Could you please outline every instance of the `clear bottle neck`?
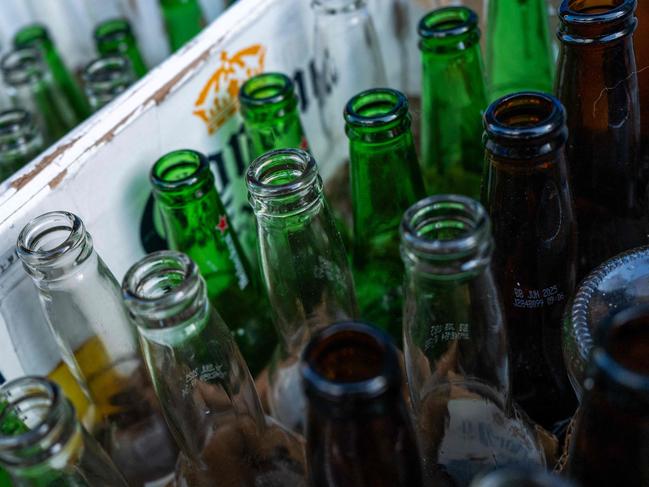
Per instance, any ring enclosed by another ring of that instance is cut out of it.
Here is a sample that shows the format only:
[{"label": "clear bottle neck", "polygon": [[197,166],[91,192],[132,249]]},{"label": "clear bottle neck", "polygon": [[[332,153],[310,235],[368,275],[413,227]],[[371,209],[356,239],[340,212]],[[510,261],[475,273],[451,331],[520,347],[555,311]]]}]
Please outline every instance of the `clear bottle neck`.
[{"label": "clear bottle neck", "polygon": [[83,73],[83,77],[86,94],[93,110],[97,111],[129,88],[135,81],[135,76],[132,70],[131,64],[127,58],[119,55],[111,55],[96,59],[86,66]]},{"label": "clear bottle neck", "polygon": [[11,162],[16,160],[20,160],[26,162],[34,157],[44,149],[44,141],[43,136],[40,130],[36,125],[30,113],[21,109],[10,109],[0,113],[0,163]]},{"label": "clear bottle neck", "polygon": [[45,79],[48,72],[44,63],[41,53],[38,49],[30,47],[23,47],[11,51],[4,56],[0,62],[0,69],[2,73],[4,81],[10,88],[17,89],[36,86]]},{"label": "clear bottle neck", "polygon": [[315,13],[319,15],[331,15],[342,14],[361,10],[367,8],[367,4],[366,0],[312,0],[311,4]]}]

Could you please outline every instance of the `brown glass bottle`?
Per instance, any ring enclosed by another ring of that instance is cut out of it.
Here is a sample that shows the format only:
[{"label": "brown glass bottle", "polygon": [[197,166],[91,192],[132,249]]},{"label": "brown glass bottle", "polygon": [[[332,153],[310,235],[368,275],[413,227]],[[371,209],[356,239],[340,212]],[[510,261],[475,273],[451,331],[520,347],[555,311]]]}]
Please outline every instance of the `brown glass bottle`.
[{"label": "brown glass bottle", "polygon": [[485,158],[486,162],[483,201],[491,217],[495,244],[493,262],[495,278],[502,292],[510,347],[514,398],[534,420],[549,429],[557,422],[569,418],[574,412],[577,403],[564,366],[561,344],[561,325],[564,306],[575,286],[577,238],[573,204],[564,150],[567,134],[565,109],[555,97],[535,92],[525,92],[506,96],[490,105],[485,115],[486,145]]},{"label": "brown glass bottle", "polygon": [[338,323],[324,329],[312,338],[302,355],[301,372],[307,400],[307,460],[311,485],[317,487],[418,487],[423,485],[419,453],[411,420],[404,400],[402,372],[396,349],[387,336],[377,328],[354,322]]},{"label": "brown glass bottle", "polygon": [[561,43],[556,92],[567,110],[569,135],[567,147],[567,155],[575,200],[579,237],[579,254],[578,277],[582,277],[603,261],[623,251],[647,243],[647,172],[640,166],[640,120],[638,86],[632,36],[637,22],[634,13],[637,0],[564,0],[560,9],[561,26],[558,33]]},{"label": "brown glass bottle", "polygon": [[568,463],[568,474],[583,486],[592,487],[608,486],[645,487],[649,484],[649,463],[646,458],[649,451],[649,305],[641,305],[626,310],[614,316],[612,320],[599,326],[599,342],[591,357],[589,376],[584,385],[585,393],[572,442]]},{"label": "brown glass bottle", "polygon": [[638,22],[638,26],[634,35],[634,46],[636,57],[640,101],[641,117],[641,142],[643,162],[646,166],[649,162],[649,2],[645,1],[640,1],[637,6],[636,15]]}]

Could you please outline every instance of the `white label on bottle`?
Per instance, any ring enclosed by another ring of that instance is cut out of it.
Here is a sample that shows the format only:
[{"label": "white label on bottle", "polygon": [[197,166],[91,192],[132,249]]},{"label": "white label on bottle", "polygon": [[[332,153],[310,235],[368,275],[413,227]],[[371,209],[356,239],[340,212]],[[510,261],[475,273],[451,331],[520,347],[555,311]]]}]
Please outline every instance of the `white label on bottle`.
[{"label": "white label on bottle", "polygon": [[199,380],[208,383],[217,379],[222,380],[226,377],[226,373],[223,370],[223,365],[211,364],[206,364],[195,368],[186,374],[182,391],[183,397],[187,397],[191,391],[192,391]]},{"label": "white label on bottle", "polygon": [[429,336],[426,341],[424,346],[424,350],[427,351],[437,344],[451,341],[464,340],[470,340],[470,328],[468,323],[445,323],[443,324],[436,324],[431,326],[429,332]]},{"label": "white label on bottle", "polygon": [[557,284],[546,288],[540,289],[524,288],[518,284],[514,289],[514,307],[529,309],[535,309],[556,304],[565,300],[565,293],[561,292]]}]

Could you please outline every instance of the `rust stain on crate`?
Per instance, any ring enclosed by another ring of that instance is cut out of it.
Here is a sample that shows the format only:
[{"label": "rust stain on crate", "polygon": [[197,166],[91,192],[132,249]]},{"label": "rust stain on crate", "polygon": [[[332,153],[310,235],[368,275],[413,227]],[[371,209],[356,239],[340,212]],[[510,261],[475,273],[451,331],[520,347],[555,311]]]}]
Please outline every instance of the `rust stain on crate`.
[{"label": "rust stain on crate", "polygon": [[49,185],[50,189],[55,189],[63,180],[67,174],[68,173],[67,169],[65,169],[50,181]]},{"label": "rust stain on crate", "polygon": [[77,137],[57,147],[55,151],[41,159],[32,170],[20,177],[14,180],[10,183],[10,187],[20,190],[46,168],[55,160],[64,153],[78,141],[82,137]]},{"label": "rust stain on crate", "polygon": [[187,74],[195,70],[198,66],[206,61],[210,56],[211,48],[205,51],[197,58],[179,72],[170,80],[155,92],[146,102],[153,100],[159,106],[169,95],[176,85],[178,85]]}]

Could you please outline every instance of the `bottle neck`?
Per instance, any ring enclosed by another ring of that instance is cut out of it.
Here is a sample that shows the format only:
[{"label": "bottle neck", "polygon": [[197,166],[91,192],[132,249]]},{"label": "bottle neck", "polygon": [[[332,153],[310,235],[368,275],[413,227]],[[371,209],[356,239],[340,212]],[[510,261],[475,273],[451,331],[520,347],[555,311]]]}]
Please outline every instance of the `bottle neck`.
[{"label": "bottle neck", "polygon": [[129,88],[136,81],[130,63],[127,58],[116,55],[112,55],[99,58],[89,64],[85,69],[83,75],[84,83],[86,94],[93,110],[97,111]]},{"label": "bottle neck", "polygon": [[[447,7],[435,10],[424,16],[419,23],[418,30],[420,38],[419,46],[425,59],[435,58],[451,55],[455,56],[479,50],[480,33],[477,14],[468,8],[464,7]],[[440,62],[450,58],[441,57]],[[476,55],[472,59],[479,60]]]},{"label": "bottle neck", "polygon": [[311,5],[317,15],[335,15],[358,11],[367,8],[367,4],[366,0],[312,0]]},{"label": "bottle neck", "polygon": [[559,13],[561,24],[557,35],[565,47],[579,46],[592,48],[618,42],[625,39],[630,39],[637,26],[637,20],[634,14],[637,5],[636,0],[616,0],[609,6],[602,6],[600,2],[593,0],[565,0],[560,7]]},{"label": "bottle neck", "polygon": [[34,122],[31,115],[27,111],[20,109],[12,109],[0,113],[0,164],[23,164],[28,162],[41,152],[44,148],[44,141],[41,132]]},{"label": "bottle neck", "polygon": [[251,422],[258,431],[265,429],[265,418],[248,369],[226,325],[214,311],[208,301],[205,283],[196,266],[186,255],[172,251],[153,253],[136,263],[127,273],[123,285],[124,299],[138,330],[150,373],[166,419],[177,441],[188,458],[203,468],[216,432],[231,425],[237,428],[242,427],[243,422]]}]

